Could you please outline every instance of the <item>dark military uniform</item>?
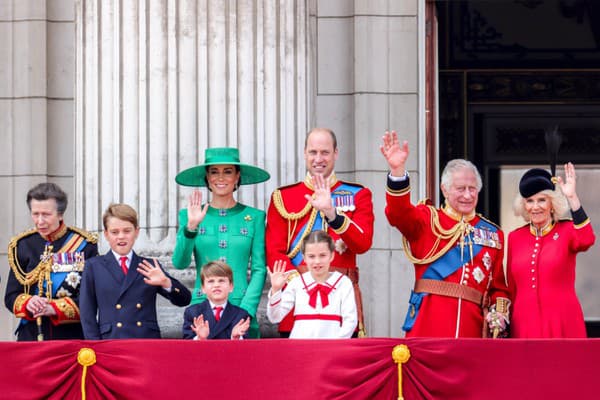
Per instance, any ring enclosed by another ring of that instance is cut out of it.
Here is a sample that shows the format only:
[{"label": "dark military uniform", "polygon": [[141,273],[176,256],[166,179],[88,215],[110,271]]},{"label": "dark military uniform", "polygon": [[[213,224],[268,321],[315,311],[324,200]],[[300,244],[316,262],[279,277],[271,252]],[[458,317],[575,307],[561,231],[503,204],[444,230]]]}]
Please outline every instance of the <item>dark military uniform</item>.
[{"label": "dark military uniform", "polygon": [[38,330],[36,321],[26,308],[27,304],[33,295],[39,295],[50,298],[50,304],[57,313],[51,317],[42,317],[42,331],[44,340],[63,339],[82,339],[83,335],[80,321],[79,304],[79,290],[85,260],[98,254],[96,236],[80,229],[66,226],[62,221],[59,229],[47,240],[40,235],[35,228],[14,237],[8,246],[8,259],[10,267],[5,296],[5,306],[21,320],[16,332],[18,341],[32,341],[38,339]]}]

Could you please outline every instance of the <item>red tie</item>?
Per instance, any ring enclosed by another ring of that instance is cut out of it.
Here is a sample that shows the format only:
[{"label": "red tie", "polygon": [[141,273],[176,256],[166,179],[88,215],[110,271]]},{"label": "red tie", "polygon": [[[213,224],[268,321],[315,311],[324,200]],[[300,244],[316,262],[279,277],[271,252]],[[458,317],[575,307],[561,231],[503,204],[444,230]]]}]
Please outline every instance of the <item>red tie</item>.
[{"label": "red tie", "polygon": [[215,319],[217,322],[219,321],[221,317],[221,313],[223,309],[223,307],[221,306],[216,306],[215,308],[214,306],[215,315]]},{"label": "red tie", "polygon": [[332,287],[326,286],[318,284],[308,291],[309,297],[309,305],[314,308],[316,308],[317,302],[317,295],[320,294],[321,299],[322,307],[327,307],[329,303],[328,296],[331,291],[332,291]]},{"label": "red tie", "polygon": [[127,264],[127,257],[120,257],[120,265],[124,274],[127,275],[128,271]]}]

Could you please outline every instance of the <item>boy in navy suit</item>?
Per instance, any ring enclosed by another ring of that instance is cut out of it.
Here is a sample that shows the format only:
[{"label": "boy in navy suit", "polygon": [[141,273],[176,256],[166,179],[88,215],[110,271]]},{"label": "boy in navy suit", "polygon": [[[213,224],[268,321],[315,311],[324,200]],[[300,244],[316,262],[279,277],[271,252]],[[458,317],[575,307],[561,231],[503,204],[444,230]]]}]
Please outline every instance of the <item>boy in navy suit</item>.
[{"label": "boy in navy suit", "polygon": [[191,306],[186,309],[184,314],[183,333],[184,339],[202,340],[207,339],[239,339],[247,337],[248,330],[250,325],[250,317],[245,310],[228,302],[229,293],[233,290],[233,276],[231,268],[225,262],[213,261],[204,265],[201,270],[202,291],[206,294],[207,300]]},{"label": "boy in navy suit", "polygon": [[82,281],[80,297],[81,321],[85,339],[155,338],[161,338],[156,312],[156,296],[160,294],[176,306],[187,306],[191,300],[191,293],[184,285],[164,272],[157,260],[152,260],[138,256],[132,249],[139,234],[138,218],[135,209],[125,204],[111,204],[103,214],[104,235],[111,249],[107,254],[86,260]]}]

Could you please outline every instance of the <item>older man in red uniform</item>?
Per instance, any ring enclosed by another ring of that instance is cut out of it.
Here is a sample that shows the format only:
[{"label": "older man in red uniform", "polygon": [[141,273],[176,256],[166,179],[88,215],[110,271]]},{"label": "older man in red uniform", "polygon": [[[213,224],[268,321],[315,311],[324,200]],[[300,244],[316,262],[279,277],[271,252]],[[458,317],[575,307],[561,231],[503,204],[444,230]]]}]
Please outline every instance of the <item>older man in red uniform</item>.
[{"label": "older man in red uniform", "polygon": [[[277,260],[285,260],[287,270],[306,271],[300,250],[302,240],[313,230],[326,230],[335,241],[335,255],[331,264],[332,270],[336,270],[348,276],[353,281],[357,302],[359,325],[359,335],[365,331],[362,315],[362,306],[358,284],[358,270],[356,262],[356,256],[369,250],[372,244],[374,219],[371,190],[360,185],[338,180],[334,172],[335,162],[338,156],[337,139],[331,130],[323,128],[315,128],[307,135],[304,152],[307,174],[304,181],[280,188],[273,192],[267,215],[266,240],[267,262],[270,267]],[[279,325],[279,330],[284,337],[290,332],[293,325],[293,310]]]},{"label": "older man in red uniform", "polygon": [[503,268],[504,244],[503,233],[497,226],[475,213],[479,192],[482,186],[480,175],[472,163],[460,159],[450,161],[442,173],[441,188],[446,201],[440,209],[427,204],[412,205],[410,201],[410,183],[405,164],[409,154],[407,142],[399,143],[396,132],[385,133],[381,150],[390,168],[387,184],[385,213],[390,224],[398,228],[403,235],[405,252],[415,267],[415,286],[411,294],[407,316],[403,327],[407,337],[481,337],[487,334],[484,322],[484,313],[491,301],[493,318],[497,330],[505,326],[496,322],[508,319],[508,295]]}]

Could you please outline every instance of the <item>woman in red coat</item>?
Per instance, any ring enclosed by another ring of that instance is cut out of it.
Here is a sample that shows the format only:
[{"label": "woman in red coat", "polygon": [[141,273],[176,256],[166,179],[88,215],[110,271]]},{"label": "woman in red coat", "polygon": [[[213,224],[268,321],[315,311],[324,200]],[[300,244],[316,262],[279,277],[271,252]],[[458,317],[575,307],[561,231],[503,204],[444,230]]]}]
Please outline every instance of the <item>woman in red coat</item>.
[{"label": "woman in red coat", "polygon": [[[558,177],[556,181],[559,187],[555,189],[552,176],[544,169],[531,169],[524,174],[519,185],[519,194],[515,200],[514,207],[515,215],[523,217],[528,223],[510,233],[508,237],[507,262],[508,282],[512,300],[511,337],[520,338],[577,338],[586,337],[586,333],[582,309],[575,291],[575,270],[577,253],[585,251],[593,245],[595,237],[590,221],[582,207],[576,192],[576,172],[572,162],[565,165],[565,179]],[[572,219],[562,219],[570,210]]]}]

